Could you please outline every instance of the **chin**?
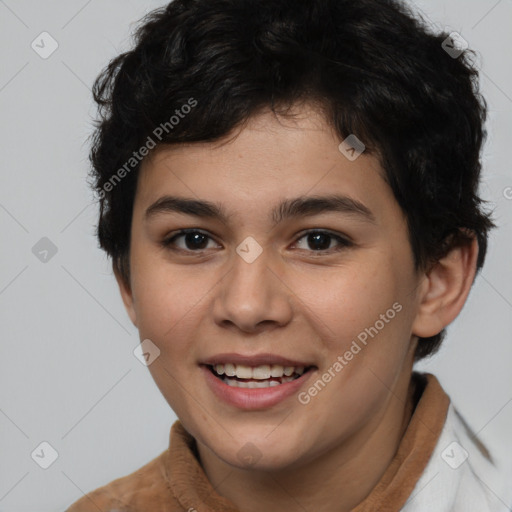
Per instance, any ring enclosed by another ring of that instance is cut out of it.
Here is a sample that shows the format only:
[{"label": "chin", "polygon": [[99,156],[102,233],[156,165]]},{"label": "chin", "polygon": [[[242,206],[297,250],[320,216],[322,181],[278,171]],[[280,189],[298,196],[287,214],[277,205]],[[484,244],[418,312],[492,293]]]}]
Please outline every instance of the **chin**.
[{"label": "chin", "polygon": [[217,446],[209,444],[210,449],[221,459],[228,464],[241,469],[257,471],[280,471],[296,464],[304,449],[304,443],[300,439],[283,431],[279,436],[267,435],[273,429],[265,428],[258,431],[259,435],[239,435],[235,432],[233,436],[236,442],[228,441]]}]

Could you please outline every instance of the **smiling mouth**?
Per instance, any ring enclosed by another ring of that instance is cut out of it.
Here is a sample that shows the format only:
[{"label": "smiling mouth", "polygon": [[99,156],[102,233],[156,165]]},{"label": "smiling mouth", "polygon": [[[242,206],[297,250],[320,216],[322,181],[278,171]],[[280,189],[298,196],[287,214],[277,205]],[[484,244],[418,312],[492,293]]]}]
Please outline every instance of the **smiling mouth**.
[{"label": "smiling mouth", "polygon": [[264,365],[253,367],[228,363],[224,364],[207,365],[212,374],[226,384],[232,387],[245,388],[259,388],[276,387],[286,383],[294,381],[316,367],[312,366],[298,366]]}]

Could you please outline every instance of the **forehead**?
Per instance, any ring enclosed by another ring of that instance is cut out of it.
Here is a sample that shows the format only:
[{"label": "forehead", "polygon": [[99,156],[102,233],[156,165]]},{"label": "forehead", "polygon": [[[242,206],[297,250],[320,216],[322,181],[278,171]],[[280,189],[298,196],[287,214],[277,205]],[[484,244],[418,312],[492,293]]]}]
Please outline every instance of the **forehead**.
[{"label": "forehead", "polygon": [[227,216],[242,211],[262,218],[264,211],[267,222],[276,221],[284,200],[307,196],[343,196],[379,215],[390,209],[398,208],[391,190],[384,179],[384,172],[376,156],[363,153],[352,161],[339,147],[342,141],[317,110],[304,107],[292,112],[293,117],[280,117],[271,112],[262,112],[219,141],[157,147],[141,165],[136,197],[136,209],[147,209],[165,195],[199,199],[219,205],[218,213]]}]

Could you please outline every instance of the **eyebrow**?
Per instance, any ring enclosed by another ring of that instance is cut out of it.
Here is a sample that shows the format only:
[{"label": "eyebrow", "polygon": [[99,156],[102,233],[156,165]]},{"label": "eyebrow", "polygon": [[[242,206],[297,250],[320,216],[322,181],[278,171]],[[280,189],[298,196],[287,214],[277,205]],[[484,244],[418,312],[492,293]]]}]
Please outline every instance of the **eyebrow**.
[{"label": "eyebrow", "polygon": [[[350,197],[341,195],[328,195],[326,196],[301,196],[296,198],[284,200],[271,211],[270,217],[275,226],[286,219],[312,216],[324,213],[337,212],[356,217],[376,225],[376,218],[370,209],[359,201]],[[227,224],[232,215],[227,213],[222,204],[190,198],[166,195],[160,198],[148,207],[145,213],[146,222],[157,215],[173,212],[203,218],[218,220],[225,224]]]}]

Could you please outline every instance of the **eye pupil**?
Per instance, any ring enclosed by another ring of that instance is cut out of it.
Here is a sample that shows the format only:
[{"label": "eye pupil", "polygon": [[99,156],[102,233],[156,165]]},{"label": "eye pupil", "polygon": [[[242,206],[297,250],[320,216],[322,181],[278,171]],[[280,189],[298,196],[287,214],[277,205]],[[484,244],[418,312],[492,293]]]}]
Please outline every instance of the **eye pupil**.
[{"label": "eye pupil", "polygon": [[[330,235],[323,233],[314,233],[309,235],[309,241],[314,240],[313,244],[310,244],[310,247],[319,250],[325,250],[329,248],[330,242]],[[317,244],[318,240],[321,244]]]},{"label": "eye pupil", "polygon": [[[188,249],[202,249],[207,243],[207,236],[201,233],[195,232],[193,233],[185,233],[185,242]],[[193,242],[190,245],[189,242]],[[197,243],[198,241],[199,239],[199,243]]]}]

